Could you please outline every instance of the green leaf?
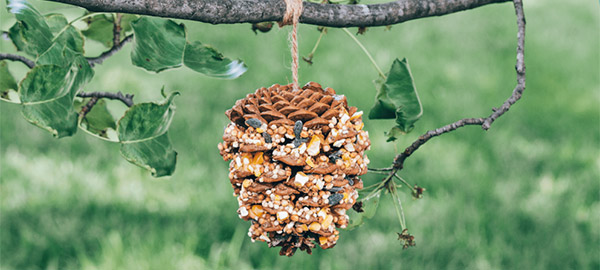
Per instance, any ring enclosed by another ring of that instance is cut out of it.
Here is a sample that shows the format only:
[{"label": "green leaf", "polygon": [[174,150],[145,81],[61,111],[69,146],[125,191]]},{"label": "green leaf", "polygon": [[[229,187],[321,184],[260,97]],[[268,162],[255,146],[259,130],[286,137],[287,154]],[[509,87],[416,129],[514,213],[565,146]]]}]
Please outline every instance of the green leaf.
[{"label": "green leaf", "polygon": [[371,219],[375,214],[379,204],[381,192],[381,190],[377,190],[376,192],[371,194],[364,199],[360,200],[363,204],[362,206],[363,212],[359,213],[353,210],[348,210],[347,214],[348,213],[350,218],[350,222],[347,228],[349,231],[364,224],[366,219]]},{"label": "green leaf", "polygon": [[7,5],[8,11],[15,14],[17,21],[9,30],[9,36],[12,41],[19,51],[23,51],[26,53],[36,57],[48,49],[52,44],[52,40],[53,36],[49,27],[45,19],[38,11],[25,1],[21,0],[8,0]]},{"label": "green leaf", "polygon": [[[78,123],[80,128],[91,135],[98,137],[102,139],[115,142],[119,142],[116,132],[116,121],[109,111],[105,99],[99,99],[88,113],[82,118],[80,114]],[[77,112],[81,112],[82,108],[89,102],[90,98],[85,98],[87,99],[76,100],[74,107]]]},{"label": "green leaf", "polygon": [[200,42],[195,42],[191,44],[188,43],[184,51],[183,63],[188,67],[193,70],[204,74],[213,77],[227,79],[233,79],[242,75],[247,69],[247,68],[243,62],[239,60],[231,60],[227,58],[210,46],[204,45]]},{"label": "green leaf", "polygon": [[395,59],[385,81],[380,78],[376,83],[378,87],[375,104],[369,114],[369,119],[396,119],[396,127],[388,133],[388,141],[393,141],[398,135],[410,132],[414,128],[414,124],[422,115],[422,106],[406,59],[401,60]]},{"label": "green leaf", "polygon": [[177,153],[172,146],[167,133],[162,135],[149,140],[142,141],[135,143],[131,143],[121,144],[121,153],[128,161],[146,169],[150,171],[154,177],[170,176],[175,169]]},{"label": "green leaf", "polygon": [[[113,15],[101,14],[94,16],[90,17],[87,21],[88,25],[87,29],[82,31],[83,35],[90,39],[94,40],[102,44],[107,47],[112,47],[113,41],[113,30],[114,24]],[[123,14],[121,18],[121,29],[122,29],[120,33],[121,39],[125,37],[128,32],[132,31],[130,23],[138,18],[140,16],[129,14]]]},{"label": "green leaf", "polygon": [[131,23],[139,18],[140,16],[132,14],[122,14],[121,21],[121,28],[122,28],[121,32],[121,36],[122,38],[126,36],[125,35],[133,30]]},{"label": "green leaf", "polygon": [[67,25],[68,24],[68,20],[61,14],[54,13],[52,14],[48,14],[44,16],[46,22],[49,27],[50,31],[54,34],[56,34],[62,31],[63,27]]},{"label": "green leaf", "polygon": [[70,50],[66,50],[66,45],[59,43],[54,43],[51,47],[38,57],[36,61],[36,65],[55,65],[59,66],[66,67],[71,65],[75,57],[77,56],[74,51]]},{"label": "green leaf", "polygon": [[84,38],[80,31],[71,25],[68,25],[67,19],[61,14],[50,14],[45,16],[46,21],[51,31],[54,35],[58,35],[53,38],[53,42],[56,43],[64,44],[72,50],[78,52],[83,53],[84,42]]},{"label": "green leaf", "polygon": [[8,65],[6,61],[0,61],[0,100],[1,100],[13,103],[20,103],[19,97],[17,92],[18,86],[14,78],[10,73],[8,69]]},{"label": "green leaf", "polygon": [[84,54],[84,38],[82,34],[73,26],[69,25],[66,29],[55,38],[55,42],[58,43],[64,44],[72,50]]},{"label": "green leaf", "polygon": [[93,76],[93,71],[84,57],[65,48],[70,53],[65,53],[72,57],[72,64],[67,66],[49,65],[37,65],[28,73],[19,86],[19,91],[20,99],[23,105],[22,110],[23,115],[27,120],[43,129],[47,130],[57,137],[70,136],[76,132],[77,124],[77,114],[73,107],[73,101],[76,94]]},{"label": "green leaf", "polygon": [[143,17],[131,23],[134,33],[133,48],[131,54],[132,63],[149,71],[159,72],[166,69],[181,66],[184,48],[186,44],[186,36],[184,24],[178,24],[171,20],[152,17]]},{"label": "green leaf", "polygon": [[113,39],[113,22],[108,20],[105,14],[102,14],[91,17],[89,21],[88,28],[82,31],[83,35],[90,39],[97,41],[107,47],[112,47]]},{"label": "green leaf", "polygon": [[407,134],[401,130],[398,126],[395,126],[391,128],[389,132],[384,132],[384,133],[386,136],[387,137],[386,142],[390,142],[394,141],[402,135]]},{"label": "green leaf", "polygon": [[176,107],[172,104],[173,98],[179,93],[172,93],[161,103],[142,103],[132,106],[119,121],[117,125],[117,132],[119,140],[121,143],[121,154],[129,161],[150,171],[156,177],[171,175],[175,168],[177,154],[174,150],[169,140],[167,132],[171,122]]}]

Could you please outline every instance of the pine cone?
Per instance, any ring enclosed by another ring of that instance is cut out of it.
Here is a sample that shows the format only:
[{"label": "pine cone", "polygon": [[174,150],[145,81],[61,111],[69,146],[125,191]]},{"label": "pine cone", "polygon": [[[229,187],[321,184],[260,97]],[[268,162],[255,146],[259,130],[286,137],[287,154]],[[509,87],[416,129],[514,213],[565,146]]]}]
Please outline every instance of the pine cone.
[{"label": "pine cone", "polygon": [[251,220],[252,224],[248,234],[252,239],[267,242],[270,247],[281,246],[280,255],[292,256],[298,247],[310,253],[316,242],[323,249],[334,247],[339,237],[339,231],[335,228],[345,228],[349,222],[346,212],[357,201],[358,195],[357,189],[362,189],[363,184],[359,176],[366,173],[369,159],[362,153],[370,147],[368,132],[363,130],[362,111],[358,112],[356,107],[348,107],[345,96],[336,94],[332,88],[323,89],[318,83],[311,82],[304,86],[301,91],[294,92],[291,85],[274,85],[269,88],[261,88],[241,99],[226,114],[231,121],[225,130],[222,143],[217,146],[225,161],[231,160],[229,177],[239,204],[238,215],[245,220]]}]

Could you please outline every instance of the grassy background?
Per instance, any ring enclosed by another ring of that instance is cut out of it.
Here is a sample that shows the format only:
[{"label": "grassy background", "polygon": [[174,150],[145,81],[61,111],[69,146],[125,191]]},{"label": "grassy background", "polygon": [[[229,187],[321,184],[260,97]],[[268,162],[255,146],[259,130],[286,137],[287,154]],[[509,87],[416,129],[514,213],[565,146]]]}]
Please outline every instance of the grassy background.
[{"label": "grassy background", "polygon": [[[100,141],[81,132],[72,137],[58,140],[21,118],[18,105],[0,102],[0,231],[0,265],[2,269],[427,269],[600,269],[600,154],[599,9],[596,1],[525,0],[525,10],[528,24],[526,43],[527,88],[523,98],[487,132],[470,126],[430,141],[406,162],[403,177],[428,189],[423,200],[414,201],[404,193],[404,207],[409,228],[416,237],[418,246],[403,251],[395,235],[400,228],[390,199],[386,195],[375,217],[354,231],[344,231],[335,249],[314,251],[312,256],[300,253],[291,258],[282,257],[263,243],[252,243],[246,234],[249,224],[237,218],[237,204],[227,178],[227,163],[222,161],[216,148],[227,120],[223,113],[238,99],[257,88],[290,81],[287,28],[256,35],[246,25],[210,25],[186,21],[190,39],[212,44],[227,56],[245,59],[250,69],[239,79],[228,81],[212,79],[182,68],[153,75],[129,64],[130,45],[95,69],[96,75],[86,91],[121,91],[135,94],[136,102],[158,100],[161,86],[182,92],[169,136],[179,153],[177,169],[172,177],[158,180],[119,157],[118,145]],[[393,144],[386,144],[382,133],[392,125],[391,121],[365,121],[373,143],[369,156],[374,167],[388,166],[393,156],[426,131],[462,118],[485,116],[508,97],[515,84],[516,23],[512,4],[504,3],[437,18],[423,19],[393,26],[390,31],[375,27],[359,38],[386,71],[395,57],[408,57],[425,111],[414,131]],[[364,54],[341,30],[330,29],[316,54],[313,67],[302,62],[300,71],[301,81],[316,81],[348,96],[350,103],[368,111],[376,95],[372,80],[378,76]],[[319,34],[313,26],[300,26],[300,54],[307,55]],[[34,1],[34,5],[44,12],[62,12],[74,19],[81,11],[64,5]],[[1,1],[1,30],[6,30],[15,22]],[[21,63],[9,64],[14,75],[20,78],[27,72]],[[101,47],[90,42],[86,46],[88,55],[98,55]],[[15,52],[9,41],[1,40],[0,52]],[[367,185],[379,180],[376,174],[363,177]],[[117,117],[125,108],[118,103],[112,106]]]}]

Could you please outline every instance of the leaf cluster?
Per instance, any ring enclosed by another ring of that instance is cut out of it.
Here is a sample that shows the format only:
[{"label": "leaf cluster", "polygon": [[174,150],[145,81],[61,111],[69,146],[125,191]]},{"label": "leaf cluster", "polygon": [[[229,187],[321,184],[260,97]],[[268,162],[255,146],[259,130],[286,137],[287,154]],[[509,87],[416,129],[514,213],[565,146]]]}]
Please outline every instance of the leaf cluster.
[{"label": "leaf cluster", "polygon": [[[197,41],[187,41],[185,26],[168,19],[134,15],[86,13],[70,23],[62,14],[42,14],[25,0],[7,0],[7,9],[18,20],[6,32],[17,50],[34,58],[35,65],[18,83],[10,73],[6,61],[0,61],[0,100],[20,104],[22,113],[26,120],[60,138],[74,135],[79,128],[96,137],[121,144],[121,153],[125,159],[148,170],[156,177],[171,175],[175,168],[177,154],[168,138],[168,130],[175,111],[173,100],[179,93],[163,94],[165,98],[162,102],[146,102],[133,105],[117,120],[110,112],[104,99],[77,97],[94,77],[94,72],[84,51],[84,42],[89,41],[99,42],[112,51],[129,35],[133,35],[132,64],[153,72],[184,66],[208,76],[224,79],[232,79],[241,76],[247,69],[242,61],[229,59],[210,46]],[[78,20],[84,20],[88,27],[80,30],[72,24]]]}]

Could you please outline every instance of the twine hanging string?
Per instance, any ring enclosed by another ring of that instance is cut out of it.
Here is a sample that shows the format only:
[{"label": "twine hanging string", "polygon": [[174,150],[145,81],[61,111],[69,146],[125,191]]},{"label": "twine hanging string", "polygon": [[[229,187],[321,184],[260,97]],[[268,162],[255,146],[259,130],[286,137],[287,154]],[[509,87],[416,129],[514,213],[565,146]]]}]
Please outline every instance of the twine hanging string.
[{"label": "twine hanging string", "polygon": [[298,69],[299,65],[297,34],[297,26],[303,9],[303,5],[302,0],[284,0],[286,4],[286,11],[284,15],[283,20],[279,22],[279,26],[282,27],[286,25],[292,24],[292,31],[290,35],[291,41],[292,71],[293,83],[293,87],[294,91],[299,90],[298,77]]}]

